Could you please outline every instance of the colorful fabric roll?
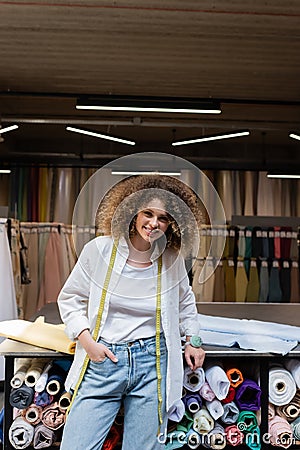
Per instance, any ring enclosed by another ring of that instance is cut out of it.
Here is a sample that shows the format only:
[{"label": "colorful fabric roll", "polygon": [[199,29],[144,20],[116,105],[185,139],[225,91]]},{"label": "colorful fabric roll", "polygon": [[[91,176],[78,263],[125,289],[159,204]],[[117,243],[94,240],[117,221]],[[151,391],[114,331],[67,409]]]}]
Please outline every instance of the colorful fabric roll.
[{"label": "colorful fabric roll", "polygon": [[238,417],[237,421],[237,425],[239,429],[245,433],[250,433],[254,431],[257,427],[258,425],[257,418],[254,412],[250,411],[241,411]]},{"label": "colorful fabric roll", "polygon": [[173,431],[167,435],[167,441],[165,445],[165,450],[174,450],[183,447],[187,442],[187,438],[185,432],[175,430]]},{"label": "colorful fabric roll", "polygon": [[240,412],[238,408],[234,402],[229,402],[231,403],[228,403],[223,406],[224,412],[222,416],[221,417],[222,422],[227,425],[230,425],[236,423],[238,417]]},{"label": "colorful fabric roll", "polygon": [[224,404],[231,402],[235,399],[235,395],[236,393],[235,389],[231,386],[230,385],[229,390],[227,396],[223,399],[220,401]]},{"label": "colorful fabric roll", "polygon": [[38,424],[40,425],[37,425],[34,431],[33,444],[33,448],[36,449],[47,448],[53,445],[57,438],[56,433],[42,424]]},{"label": "colorful fabric roll", "polygon": [[34,395],[34,403],[38,406],[45,407],[49,405],[53,402],[54,397],[47,392],[45,391],[41,392],[35,392]]},{"label": "colorful fabric roll", "polygon": [[218,400],[223,400],[227,395],[229,390],[230,384],[229,380],[223,368],[219,365],[212,365],[206,367],[205,373],[206,379],[208,383]]},{"label": "colorful fabric roll", "polygon": [[194,423],[193,415],[187,410],[186,410],[182,419],[176,426],[176,430],[179,431],[186,433],[191,429]]},{"label": "colorful fabric roll", "polygon": [[292,445],[293,437],[293,429],[291,425],[283,418],[275,415],[269,422],[269,427],[270,441],[272,445],[287,448]]},{"label": "colorful fabric roll", "polygon": [[20,388],[14,389],[12,389],[10,394],[9,401],[11,406],[16,408],[19,409],[25,409],[29,407],[33,401],[34,396],[34,392],[33,388],[29,387],[24,384]]},{"label": "colorful fabric roll", "polygon": [[194,414],[201,409],[202,405],[202,401],[199,393],[197,392],[191,392],[187,391],[185,396],[182,399],[186,409],[192,413],[193,414]]},{"label": "colorful fabric roll", "polygon": [[180,422],[182,419],[184,415],[185,411],[185,406],[182,400],[179,400],[179,401],[172,405],[168,412],[168,419],[175,422]]},{"label": "colorful fabric roll", "polygon": [[269,375],[269,401],[275,405],[280,406],[288,403],[292,400],[296,393],[296,384],[292,375],[289,371],[285,369],[281,365],[277,365],[270,368]]},{"label": "colorful fabric roll", "polygon": [[295,359],[290,358],[292,359],[287,359],[284,364],[286,368],[292,375],[295,381],[297,388],[300,388],[300,361]]},{"label": "colorful fabric roll", "polygon": [[54,403],[44,408],[42,414],[41,420],[43,424],[49,428],[49,429],[56,430],[63,426],[65,422],[65,417],[66,419],[65,413],[60,410],[57,402],[54,402]]},{"label": "colorful fabric roll", "polygon": [[244,435],[243,434],[235,424],[234,425],[230,425],[226,427],[225,426],[224,432],[225,430],[226,439],[227,443],[232,446],[237,446],[242,444],[244,439]]},{"label": "colorful fabric roll", "polygon": [[194,371],[192,371],[187,365],[184,370],[184,374],[183,385],[186,389],[192,392],[194,392],[199,391],[202,385],[204,384],[205,380],[205,374],[203,368],[199,368]]},{"label": "colorful fabric roll", "polygon": [[23,410],[22,411],[22,415],[25,420],[32,425],[36,425],[41,421],[42,409],[42,408],[38,406],[33,403],[27,409]]},{"label": "colorful fabric roll", "polygon": [[260,450],[261,446],[260,435],[260,430],[258,426],[251,431],[251,432],[246,434],[244,440],[247,446],[252,450]]},{"label": "colorful fabric roll", "polygon": [[200,434],[206,434],[214,428],[214,421],[210,414],[209,413],[206,408],[201,408],[194,416],[194,421],[193,428]]},{"label": "colorful fabric roll", "polygon": [[257,383],[253,380],[245,379],[236,390],[235,399],[236,404],[240,410],[255,411],[260,409],[261,401],[261,389]]},{"label": "colorful fabric roll", "polygon": [[300,417],[299,417],[290,424],[292,428],[295,439],[300,440]]},{"label": "colorful fabric roll", "polygon": [[276,413],[281,417],[285,418],[288,422],[292,422],[297,419],[300,415],[300,404],[294,401],[294,398],[291,402],[286,405],[277,406],[276,409]]},{"label": "colorful fabric roll", "polygon": [[187,446],[192,450],[196,449],[201,445],[202,441],[202,437],[196,430],[192,429],[190,429],[187,434],[186,436],[187,440]]},{"label": "colorful fabric roll", "polygon": [[226,374],[230,382],[230,386],[234,388],[237,388],[244,380],[242,373],[239,369],[235,368],[231,368],[227,370],[226,369]]},{"label": "colorful fabric roll", "polygon": [[20,387],[21,387],[24,382],[26,373],[30,366],[31,360],[30,358],[19,358],[15,360],[15,366],[16,366],[15,370],[14,375],[10,382],[11,387],[16,389]]},{"label": "colorful fabric roll", "polygon": [[224,409],[221,402],[217,399],[215,399],[211,401],[212,402],[206,401],[206,407],[213,419],[216,420],[220,418],[224,413]]},{"label": "colorful fabric roll", "polygon": [[215,395],[211,388],[207,382],[205,382],[202,387],[201,387],[199,392],[201,396],[204,400],[211,401],[215,398]]},{"label": "colorful fabric roll", "polygon": [[203,441],[202,445],[206,448],[212,449],[215,450],[222,450],[226,445],[226,436],[224,428],[219,424],[216,424],[214,428],[207,434],[203,436]]},{"label": "colorful fabric roll", "polygon": [[24,449],[28,447],[31,443],[33,439],[34,433],[34,427],[26,421],[22,417],[18,416],[12,423],[9,429],[8,437],[11,444],[15,449]]}]

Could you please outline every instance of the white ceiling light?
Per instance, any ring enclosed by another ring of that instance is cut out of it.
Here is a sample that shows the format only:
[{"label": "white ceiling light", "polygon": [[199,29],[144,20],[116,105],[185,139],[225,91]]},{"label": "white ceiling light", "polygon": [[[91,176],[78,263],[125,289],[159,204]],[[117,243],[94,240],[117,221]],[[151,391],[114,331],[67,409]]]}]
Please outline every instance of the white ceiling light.
[{"label": "white ceiling light", "polygon": [[209,136],[205,136],[198,138],[191,139],[182,141],[173,142],[171,146],[177,146],[191,144],[219,140],[238,137],[245,136],[249,135],[251,133],[247,130],[242,130],[244,131],[240,131],[232,133],[226,133],[215,135]]},{"label": "white ceiling light", "polygon": [[2,134],[6,132],[8,132],[16,129],[19,128],[18,125],[11,125],[13,126],[4,127],[6,128],[1,128],[1,125],[0,128],[0,134]]},{"label": "white ceiling light", "polygon": [[290,133],[289,136],[290,137],[297,140],[300,140],[300,135],[298,135],[294,133]]},{"label": "white ceiling light", "polygon": [[285,173],[280,174],[276,174],[268,173],[267,176],[269,178],[274,178],[291,179],[298,179],[300,178],[300,174],[283,174]]},{"label": "white ceiling light", "polygon": [[129,145],[135,145],[135,143],[136,142],[127,140],[120,138],[114,137],[112,136],[99,133],[86,130],[69,126],[67,126],[66,129],[67,131],[71,131],[77,133],[86,135],[103,139],[117,142]]},{"label": "white ceiling light", "polygon": [[10,174],[11,172],[11,170],[7,169],[0,169],[0,173],[3,174]]},{"label": "white ceiling light", "polygon": [[176,172],[171,172],[151,171],[122,171],[112,170],[111,173],[113,175],[161,175],[176,176],[180,176],[181,174],[181,172],[180,171]]}]

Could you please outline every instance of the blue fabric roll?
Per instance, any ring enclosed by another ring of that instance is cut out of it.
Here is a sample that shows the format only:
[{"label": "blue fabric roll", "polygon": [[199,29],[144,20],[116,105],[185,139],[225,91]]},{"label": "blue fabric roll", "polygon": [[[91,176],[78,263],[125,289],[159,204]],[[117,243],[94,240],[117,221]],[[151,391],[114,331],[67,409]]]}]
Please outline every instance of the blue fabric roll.
[{"label": "blue fabric roll", "polygon": [[25,409],[30,406],[30,405],[33,401],[34,395],[34,389],[31,387],[26,386],[28,385],[23,384],[22,386],[16,389],[12,389],[10,394],[9,401],[10,405],[18,409]]}]

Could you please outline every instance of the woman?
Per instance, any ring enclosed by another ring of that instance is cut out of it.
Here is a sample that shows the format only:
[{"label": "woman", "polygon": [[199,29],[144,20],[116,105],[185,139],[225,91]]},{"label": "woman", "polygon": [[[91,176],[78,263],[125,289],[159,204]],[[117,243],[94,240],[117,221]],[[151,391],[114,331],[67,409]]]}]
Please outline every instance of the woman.
[{"label": "woman", "polygon": [[177,179],[165,176],[151,175],[126,178],[110,190],[99,206],[95,223],[100,235],[85,246],[76,265],[61,291],[58,301],[60,311],[68,336],[77,342],[75,357],[66,382],[66,390],[74,390],[73,401],[64,430],[61,450],[101,449],[104,441],[122,404],[124,408],[123,450],[157,450],[163,448],[162,439],[157,436],[165,431],[168,414],[175,409],[181,399],[183,372],[181,337],[185,338],[184,355],[189,367],[194,370],[203,364],[204,352],[198,338],[199,329],[195,299],[190,287],[182,255],[183,249],[187,254],[194,245],[195,224],[199,224],[201,205],[193,191]]}]

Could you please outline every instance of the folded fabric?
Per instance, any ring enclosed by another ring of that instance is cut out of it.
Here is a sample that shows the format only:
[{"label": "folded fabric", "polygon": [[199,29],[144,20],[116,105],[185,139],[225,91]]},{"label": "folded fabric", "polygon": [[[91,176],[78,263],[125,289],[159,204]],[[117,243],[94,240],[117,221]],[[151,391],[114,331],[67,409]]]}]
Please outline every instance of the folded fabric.
[{"label": "folded fabric", "polygon": [[180,400],[171,406],[171,407],[168,412],[168,419],[175,422],[180,422],[182,419],[184,415],[185,411],[185,406],[182,400]]},{"label": "folded fabric", "polygon": [[245,433],[249,433],[254,431],[257,427],[258,425],[257,418],[254,412],[252,411],[241,411],[237,419],[237,425],[239,429]]},{"label": "folded fabric", "polygon": [[300,388],[300,361],[295,359],[293,359],[291,358],[284,362],[285,367],[292,375],[295,381],[297,388]]},{"label": "folded fabric", "polygon": [[269,420],[273,418],[275,415],[276,414],[275,407],[273,404],[269,403],[268,406],[268,418]]},{"label": "folded fabric", "polygon": [[58,403],[58,407],[59,405],[60,410],[65,411],[69,408],[71,402],[72,396],[70,392],[64,392],[60,397]]},{"label": "folded fabric", "polygon": [[48,379],[48,373],[50,369],[52,366],[52,361],[49,361],[44,367],[42,372],[39,378],[35,384],[35,391],[38,392],[42,392],[46,387],[46,386]]},{"label": "folded fabric", "polygon": [[214,428],[207,434],[203,436],[203,446],[206,448],[217,450],[222,450],[226,445],[226,437],[224,428],[219,424],[216,424]]},{"label": "folded fabric", "polygon": [[190,429],[187,434],[186,436],[187,440],[187,446],[191,449],[193,450],[198,448],[201,445],[202,441],[202,437],[198,432],[193,429]]},{"label": "folded fabric", "polygon": [[239,369],[235,368],[231,368],[226,370],[226,374],[230,382],[231,387],[236,388],[241,384],[244,380],[242,373]]},{"label": "folded fabric", "polygon": [[102,447],[102,450],[114,450],[118,444],[122,439],[122,429],[114,424],[113,424],[104,443]]},{"label": "folded fabric", "polygon": [[292,428],[293,432],[293,436],[294,436],[296,440],[300,440],[300,417],[299,417],[290,424]]},{"label": "folded fabric", "polygon": [[33,403],[27,409],[23,410],[22,411],[22,416],[26,421],[32,425],[36,425],[41,421],[42,411],[42,407],[38,406]]},{"label": "folded fabric", "polygon": [[291,425],[283,418],[276,415],[269,421],[269,426],[270,442],[272,445],[287,448],[291,446],[293,442],[293,429]]},{"label": "folded fabric", "polygon": [[24,449],[28,447],[31,443],[33,439],[34,433],[34,427],[23,419],[22,417],[18,416],[12,423],[9,429],[8,437],[11,444],[15,449]]},{"label": "folded fabric", "polygon": [[230,387],[230,383],[226,374],[223,368],[219,365],[206,365],[205,372],[206,379],[211,388],[218,400],[224,399],[227,395]]},{"label": "folded fabric", "polygon": [[201,387],[199,392],[202,398],[208,401],[212,401],[215,397],[215,393],[213,392],[211,388],[207,382],[205,382],[202,387]]},{"label": "folded fabric", "polygon": [[33,444],[33,448],[36,449],[47,448],[53,445],[56,440],[57,439],[56,434],[53,430],[51,430],[42,424],[38,424],[40,425],[37,425],[34,431]]},{"label": "folded fabric", "polygon": [[186,433],[190,430],[193,425],[194,421],[193,416],[188,410],[186,410],[182,419],[176,426],[176,430],[179,431]]},{"label": "folded fabric", "polygon": [[167,441],[165,445],[164,450],[174,450],[182,447],[187,443],[187,439],[186,435],[187,434],[182,431],[177,431],[175,430],[170,433],[168,433],[167,437]]},{"label": "folded fabric", "polygon": [[47,361],[46,359],[42,358],[33,358],[25,376],[25,384],[30,387],[34,387],[36,383],[40,377],[43,371],[43,369]]},{"label": "folded fabric", "polygon": [[44,408],[42,412],[42,416],[41,419],[43,424],[50,429],[54,430],[58,429],[64,425],[66,416],[65,417],[65,412],[61,411],[59,407],[57,402],[54,402],[54,403]]},{"label": "folded fabric", "polygon": [[237,446],[242,444],[244,439],[244,435],[234,423],[233,425],[226,426],[224,430],[225,431],[226,439],[227,443],[232,446]]},{"label": "folded fabric", "polygon": [[205,374],[203,368],[199,368],[194,371],[192,371],[187,365],[184,370],[183,386],[188,390],[194,392],[199,391],[202,385],[204,384],[205,380]]},{"label": "folded fabric", "polygon": [[238,408],[234,402],[229,402],[231,403],[228,403],[223,406],[224,412],[222,416],[221,417],[222,422],[227,425],[233,424],[236,423],[238,417],[240,412]]},{"label": "folded fabric", "polygon": [[206,434],[214,428],[214,421],[210,414],[209,413],[206,408],[201,408],[194,416],[194,421],[193,428],[200,434]]},{"label": "folded fabric", "polygon": [[216,420],[220,418],[224,413],[224,410],[222,404],[218,399],[215,399],[211,401],[206,401],[205,405],[210,414],[214,420]]},{"label": "folded fabric", "polygon": [[280,406],[289,403],[293,398],[296,393],[296,384],[292,375],[288,370],[284,369],[282,365],[275,365],[269,369],[269,401],[275,405]]},{"label": "folded fabric", "polygon": [[202,401],[199,393],[197,392],[193,392],[187,391],[185,395],[182,399],[183,402],[185,406],[185,408],[193,414],[200,410],[200,409],[202,406]]},{"label": "folded fabric", "polygon": [[223,404],[228,403],[234,400],[236,392],[234,388],[231,386],[230,385],[229,390],[227,396],[223,399],[221,401]]},{"label": "folded fabric", "polygon": [[14,375],[10,382],[11,387],[17,389],[15,388],[21,387],[24,382],[26,373],[31,363],[31,359],[29,358],[16,358],[15,363],[15,370]]},{"label": "folded fabric", "polygon": [[58,364],[54,363],[50,369],[48,374],[48,378],[46,386],[46,390],[49,394],[54,396],[56,395],[64,389],[64,384],[66,377],[67,374]]},{"label": "folded fabric", "polygon": [[255,411],[260,409],[261,401],[261,389],[257,383],[253,380],[245,379],[236,390],[235,399],[236,404],[240,410]]},{"label": "folded fabric", "polygon": [[53,401],[54,397],[47,392],[45,391],[41,392],[35,392],[34,395],[34,403],[38,406],[44,407],[50,405]]},{"label": "folded fabric", "polygon": [[34,396],[34,392],[33,388],[29,387],[24,384],[20,387],[16,389],[12,389],[9,398],[9,402],[11,406],[16,408],[19,409],[25,409],[29,407],[33,401]]},{"label": "folded fabric", "polygon": [[44,317],[40,316],[33,322],[19,319],[3,321],[0,322],[0,335],[12,339],[33,345],[44,348],[50,349],[61,352],[70,354],[74,354],[76,344],[70,340],[64,332],[65,326],[62,324],[57,325],[46,323]]}]

